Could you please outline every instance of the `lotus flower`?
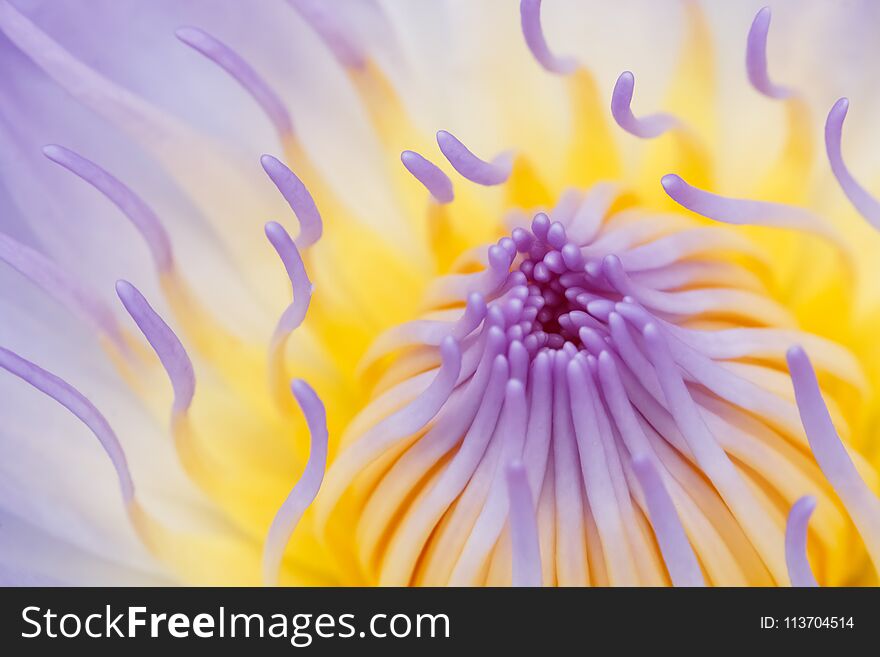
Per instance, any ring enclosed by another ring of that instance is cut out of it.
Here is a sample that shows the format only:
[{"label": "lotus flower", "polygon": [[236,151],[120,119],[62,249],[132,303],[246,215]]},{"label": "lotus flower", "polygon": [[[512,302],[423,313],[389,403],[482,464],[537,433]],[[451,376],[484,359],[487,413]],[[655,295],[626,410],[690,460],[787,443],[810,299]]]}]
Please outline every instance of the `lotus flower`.
[{"label": "lotus flower", "polygon": [[0,2],[2,185],[0,373],[4,422],[0,444],[0,579],[7,583],[376,585],[829,585],[873,583],[880,561],[878,477],[880,206],[868,187],[878,134],[872,121],[877,8],[870,3],[780,2],[772,33],[770,8],[718,2],[547,3],[385,2]]}]

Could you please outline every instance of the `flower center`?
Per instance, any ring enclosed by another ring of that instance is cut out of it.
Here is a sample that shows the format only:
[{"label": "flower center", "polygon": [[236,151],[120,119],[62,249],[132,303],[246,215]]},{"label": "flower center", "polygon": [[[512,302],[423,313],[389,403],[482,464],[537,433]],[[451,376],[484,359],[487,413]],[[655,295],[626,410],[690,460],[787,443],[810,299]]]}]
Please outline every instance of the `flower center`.
[{"label": "flower center", "polygon": [[512,314],[521,309],[519,326],[522,332],[525,346],[533,353],[539,348],[546,346],[552,349],[558,349],[568,342],[577,347],[581,346],[578,329],[582,324],[585,305],[599,289],[598,281],[590,280],[584,268],[584,260],[577,246],[568,241],[564,226],[558,222],[551,222],[547,214],[539,213],[533,221],[530,232],[520,228],[513,230],[512,238],[518,252],[523,255],[518,269],[525,277],[524,284],[516,286],[517,296],[507,302],[508,312]]},{"label": "flower center", "polygon": [[[505,472],[511,462],[523,461],[521,478],[532,493],[545,572],[522,580],[568,584],[661,584],[667,581],[653,542],[641,528],[643,514],[660,507],[691,540],[701,563],[688,551],[675,561],[677,582],[767,583],[787,581],[783,529],[775,519],[790,501],[790,475],[827,502],[827,513],[812,524],[831,546],[844,521],[827,488],[813,479],[813,467],[791,456],[806,445],[803,429],[779,368],[791,343],[808,344],[818,366],[847,381],[857,381],[859,369],[845,349],[795,330],[789,313],[769,297],[759,276],[751,270],[759,252],[729,227],[631,207],[615,211],[615,195],[599,184],[570,204],[562,203],[515,228],[487,250],[483,268],[475,272],[466,258],[455,273],[440,277],[427,292],[429,313],[382,335],[367,354],[366,364],[386,363],[375,398],[351,424],[318,502],[319,523],[342,518],[345,526],[355,523],[354,546],[367,581],[389,584],[503,584],[509,581],[513,522],[525,512],[509,507]],[[666,521],[652,516],[655,528]]]}]

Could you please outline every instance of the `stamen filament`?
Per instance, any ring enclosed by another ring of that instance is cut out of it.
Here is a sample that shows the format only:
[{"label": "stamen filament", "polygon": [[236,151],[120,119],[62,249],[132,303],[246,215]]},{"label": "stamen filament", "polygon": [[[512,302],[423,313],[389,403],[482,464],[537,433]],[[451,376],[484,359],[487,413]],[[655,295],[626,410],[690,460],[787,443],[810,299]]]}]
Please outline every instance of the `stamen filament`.
[{"label": "stamen filament", "polygon": [[510,530],[512,546],[512,582],[514,587],[537,587],[542,585],[541,553],[538,538],[538,531],[534,508],[533,497],[530,491],[525,468],[521,461],[514,461],[506,466],[506,476],[509,495],[510,517]]},{"label": "stamen filament", "polygon": [[319,397],[307,383],[301,380],[294,380],[291,384],[292,393],[306,418],[311,438],[311,446],[309,458],[305,470],[280,507],[271,524],[265,541],[263,553],[263,582],[267,587],[277,584],[284,551],[303,515],[317,495],[324,477],[326,465],[328,444],[328,435],[325,409]]},{"label": "stamen filament", "polygon": [[793,587],[818,587],[807,557],[807,541],[809,520],[816,506],[816,499],[810,496],[803,496],[793,505],[788,516],[785,539],[786,553],[790,580]]}]

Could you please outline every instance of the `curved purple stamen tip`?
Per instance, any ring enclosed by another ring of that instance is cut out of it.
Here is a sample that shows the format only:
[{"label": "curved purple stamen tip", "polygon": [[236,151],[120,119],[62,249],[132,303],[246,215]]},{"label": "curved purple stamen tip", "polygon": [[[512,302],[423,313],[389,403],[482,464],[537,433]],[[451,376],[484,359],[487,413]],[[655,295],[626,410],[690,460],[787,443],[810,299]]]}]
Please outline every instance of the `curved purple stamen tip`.
[{"label": "curved purple stamen tip", "polygon": [[136,287],[123,279],[116,282],[116,292],[123,305],[156,353],[171,382],[174,393],[172,412],[176,415],[187,412],[194,395],[195,385],[195,377],[192,363],[183,345],[175,333],[156,312]]},{"label": "curved purple stamen tip", "polygon": [[792,92],[789,88],[774,84],[769,78],[767,67],[767,40],[771,16],[771,11],[769,7],[763,7],[756,15],[750,28],[747,39],[746,58],[746,68],[749,81],[755,89],[767,97],[775,99],[784,99],[791,96]]},{"label": "curved purple stamen tip", "polygon": [[291,283],[293,295],[293,300],[282,315],[276,328],[274,339],[276,343],[295,329],[304,321],[309,305],[312,292],[312,285],[308,277],[303,261],[295,244],[285,229],[276,222],[268,222],[265,227],[265,233],[284,265]]},{"label": "curved purple stamen tip", "polygon": [[[691,587],[704,586],[705,582],[696,556],[688,540],[673,502],[657,470],[646,456],[640,455],[633,458],[632,466],[646,499],[650,519],[673,585]],[[604,350],[600,356],[600,366],[608,366],[601,361],[610,360]]]},{"label": "curved purple stamen tip", "polygon": [[656,138],[679,124],[676,118],[666,113],[657,113],[638,119],[631,110],[631,105],[634,89],[634,75],[629,71],[624,71],[617,80],[612,94],[611,109],[612,115],[619,126],[627,132],[639,138],[647,139]]},{"label": "curved purple stamen tip", "polygon": [[293,131],[292,121],[284,104],[279,97],[263,78],[235,51],[211,35],[196,27],[185,26],[176,30],[175,34],[180,41],[194,49],[219,66],[235,79],[258,104],[270,120],[281,137],[289,136]]},{"label": "curved purple stamen tip", "polygon": [[797,500],[790,510],[787,521],[785,537],[785,545],[786,559],[791,585],[795,587],[818,587],[807,557],[808,522],[816,506],[816,499],[811,496],[804,496]]},{"label": "curved purple stamen tip", "polygon": [[449,203],[454,199],[453,185],[448,176],[438,167],[430,161],[414,151],[406,150],[401,153],[401,161],[407,170],[420,182],[424,185],[438,203],[444,204]]},{"label": "curved purple stamen tip", "polygon": [[318,241],[322,234],[323,224],[320,213],[309,191],[296,175],[284,164],[272,155],[264,154],[260,159],[263,169],[270,178],[295,214],[300,226],[300,232],[296,239],[297,245],[300,249],[305,249]]},{"label": "curved purple stamen tip", "polygon": [[538,587],[542,585],[541,557],[533,499],[530,489],[526,469],[522,462],[517,460],[507,465],[505,470],[509,499],[509,517],[512,554],[512,585],[518,587]]},{"label": "curved purple stamen tip", "polygon": [[302,475],[280,507],[270,526],[264,547],[263,558],[263,580],[265,585],[270,586],[277,584],[280,567],[286,547],[303,514],[314,500],[321,486],[325,474],[328,443],[328,434],[325,408],[315,391],[304,381],[295,379],[291,383],[291,390],[306,419],[311,438],[311,447],[308,461]]},{"label": "curved purple stamen tip", "polygon": [[880,202],[867,192],[854,178],[845,164],[842,154],[842,135],[843,123],[848,111],[849,103],[848,98],[840,98],[833,106],[829,112],[825,126],[825,140],[827,156],[832,170],[841,188],[849,200],[859,213],[877,229],[880,230]]},{"label": "curved purple stamen tip", "polygon": [[47,158],[70,171],[95,188],[120,209],[142,236],[146,242],[155,263],[160,272],[166,272],[173,267],[172,247],[168,235],[155,213],[146,203],[129,188],[101,167],[67,148],[50,143],[42,149]]},{"label": "curved purple stamen tip", "polygon": [[512,159],[510,154],[506,152],[498,155],[491,162],[487,162],[474,155],[461,141],[445,130],[437,132],[437,143],[444,155],[456,171],[465,178],[480,185],[491,186],[503,183],[508,179],[512,171]]},{"label": "curved purple stamen tip", "polygon": [[578,67],[577,61],[571,57],[560,57],[551,53],[542,30],[540,14],[542,0],[521,0],[520,9],[522,30],[526,43],[534,57],[545,70],[556,74],[567,75],[573,73]]},{"label": "curved purple stamen tip", "polygon": [[846,250],[846,246],[841,240],[834,228],[806,209],[779,203],[725,197],[691,186],[676,174],[667,174],[661,178],[661,184],[668,195],[678,204],[691,211],[716,221],[736,225],[760,225],[781,228],[790,228],[813,233],[841,249]]},{"label": "curved purple stamen tip", "polygon": [[288,0],[291,5],[313,29],[324,42],[333,55],[341,65],[347,68],[362,69],[366,62],[366,56],[363,49],[339,22],[337,13],[331,3],[327,3],[322,0]]},{"label": "curved purple stamen tip", "polygon": [[788,350],[786,357],[794,389],[797,406],[810,447],[822,472],[844,504],[865,543],[868,552],[876,567],[880,569],[880,502],[861,477],[844,445],[838,435],[826,406],[813,367],[803,347],[795,346]]},{"label": "curved purple stamen tip", "polygon": [[86,397],[67,382],[7,349],[0,347],[0,367],[8,371],[56,401],[82,421],[95,436],[108,456],[117,474],[122,496],[126,504],[130,504],[134,499],[134,487],[124,452],[115,434],[106,419]]}]

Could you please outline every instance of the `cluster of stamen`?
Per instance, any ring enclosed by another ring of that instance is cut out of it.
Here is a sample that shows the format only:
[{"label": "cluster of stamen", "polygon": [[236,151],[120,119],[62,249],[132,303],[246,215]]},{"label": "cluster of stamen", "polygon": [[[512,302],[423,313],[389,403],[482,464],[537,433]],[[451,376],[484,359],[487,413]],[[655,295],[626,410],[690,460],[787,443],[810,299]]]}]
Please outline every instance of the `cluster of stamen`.
[{"label": "cluster of stamen", "polygon": [[[519,295],[524,295],[521,323],[524,344],[531,354],[543,347],[560,350],[567,342],[581,349],[580,329],[594,323],[585,311],[590,303],[615,293],[602,280],[600,263],[592,262],[587,265],[579,247],[567,238],[565,227],[559,222],[552,221],[545,213],[538,213],[531,223],[531,230],[517,228],[512,231],[511,240],[522,257],[518,269],[525,278],[523,285],[515,288]],[[512,299],[508,304],[512,311],[516,306]]]},{"label": "cluster of stamen", "polygon": [[[427,306],[439,309],[437,315],[395,327],[372,344],[364,361],[395,354],[397,366],[380,392],[348,426],[342,449],[322,485],[328,440],[324,405],[305,381],[292,381],[291,389],[307,421],[313,445],[308,465],[268,528],[262,559],[263,581],[273,584],[278,577],[288,540],[306,509],[320,492],[315,523],[325,530],[348,489],[358,487],[356,528],[343,515],[344,533],[356,537],[359,564],[368,578],[384,584],[816,584],[806,555],[807,525],[814,507],[818,517],[811,529],[822,547],[835,550],[845,510],[857,526],[873,561],[880,567],[880,503],[867,486],[835,430],[802,342],[823,371],[858,386],[860,371],[849,353],[835,345],[795,330],[778,330],[788,319],[786,309],[739,283],[749,275],[701,258],[716,241],[743,250],[734,235],[712,228],[668,229],[660,215],[637,218],[621,227],[607,207],[590,219],[556,221],[543,212],[490,247],[485,270],[439,278],[428,294]],[[226,557],[223,542],[173,532],[139,506],[122,448],[104,416],[74,387],[7,349],[0,348],[0,366],[64,405],[92,430],[116,469],[129,517],[145,542],[161,559],[178,560],[188,578],[203,562]],[[202,313],[178,274],[170,240],[157,214],[120,180],[72,151],[52,145],[45,156],[91,184],[119,208],[149,245],[161,284],[182,324],[199,327],[209,317],[211,341],[192,339],[206,360],[235,360],[209,314]],[[0,31],[75,95],[128,126],[147,126],[168,145],[179,142],[177,124],[81,64],[7,3],[0,2]],[[267,372],[286,401],[285,340],[305,319],[313,289],[301,253],[322,236],[322,218],[307,188],[282,161],[265,155],[261,163],[301,223],[296,241],[274,222],[265,231],[290,277],[294,297],[272,334]],[[124,280],[117,285],[118,296],[165,369],[175,392],[170,425],[187,472],[223,505],[241,495],[194,458],[188,412],[195,391],[195,370],[182,343],[138,291]],[[810,231],[840,246],[836,233],[823,220],[802,208],[717,196],[670,174],[660,180],[670,199],[691,211],[721,222]],[[0,258],[85,319],[124,353],[130,337],[73,276],[68,276],[53,261],[0,233]],[[236,51],[198,28],[181,28],[176,36],[229,73],[265,111],[296,169],[321,184],[298,141],[284,102]],[[693,145],[685,122],[666,112],[638,117],[631,110],[635,77],[624,71],[615,86],[610,111],[620,128],[642,140],[680,132],[684,150]],[[852,177],[841,156],[841,132],[849,101],[841,99],[829,113],[824,134],[831,168],[850,202],[880,228],[880,204]],[[450,164],[465,179],[486,186],[507,185],[515,157],[507,151],[486,162],[442,129],[436,143]],[[357,82],[376,73],[362,49],[334,27],[327,15],[292,2]],[[765,68],[769,9],[760,10],[747,39],[747,68],[750,81],[765,96],[793,104],[796,92],[771,82]],[[537,62],[554,75],[568,76],[583,70],[573,58],[552,54],[540,25],[540,0],[521,0],[523,35]],[[414,151],[400,155],[404,167],[430,191],[433,208],[455,202],[452,180],[435,164]],[[710,331],[687,325],[695,316],[723,315],[732,328]],[[786,357],[797,402],[779,391],[775,366]],[[197,168],[157,150],[167,164],[184,175]],[[364,92],[364,103],[380,116],[386,97]],[[324,188],[324,208],[341,206]],[[776,519],[787,503],[787,529]],[[199,148],[199,165],[214,160]],[[374,80],[360,91],[383,88]]]}]

